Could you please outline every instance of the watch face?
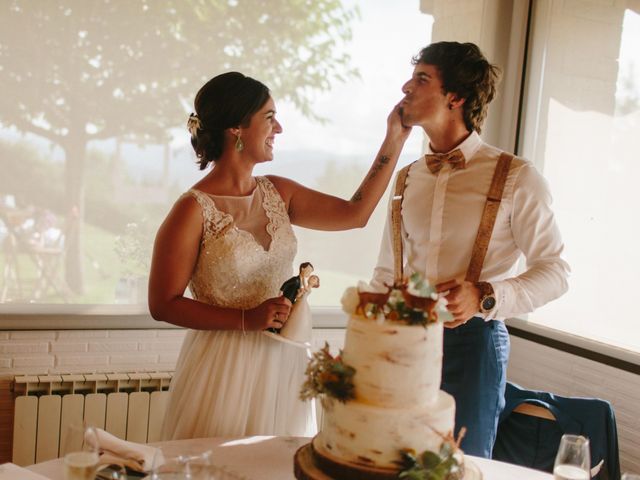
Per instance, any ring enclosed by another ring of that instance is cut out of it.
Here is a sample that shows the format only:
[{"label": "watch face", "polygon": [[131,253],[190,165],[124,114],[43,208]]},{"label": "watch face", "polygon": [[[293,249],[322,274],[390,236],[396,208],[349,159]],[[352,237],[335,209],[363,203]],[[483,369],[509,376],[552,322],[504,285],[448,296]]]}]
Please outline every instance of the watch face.
[{"label": "watch face", "polygon": [[494,308],[496,303],[496,299],[492,296],[488,296],[484,298],[482,302],[482,306],[483,310],[488,311]]}]

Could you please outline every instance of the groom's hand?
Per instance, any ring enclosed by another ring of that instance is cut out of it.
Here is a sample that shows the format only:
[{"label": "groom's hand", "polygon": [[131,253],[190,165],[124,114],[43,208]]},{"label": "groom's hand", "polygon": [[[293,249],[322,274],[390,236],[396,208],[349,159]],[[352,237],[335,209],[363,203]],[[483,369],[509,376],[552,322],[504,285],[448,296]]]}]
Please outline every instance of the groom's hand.
[{"label": "groom's hand", "polygon": [[436,285],[436,291],[439,293],[447,292],[444,297],[448,300],[447,308],[454,318],[452,321],[443,323],[446,328],[454,328],[465,323],[470,319],[478,312],[480,297],[480,292],[473,282],[465,281],[461,283],[455,280],[451,280]]}]

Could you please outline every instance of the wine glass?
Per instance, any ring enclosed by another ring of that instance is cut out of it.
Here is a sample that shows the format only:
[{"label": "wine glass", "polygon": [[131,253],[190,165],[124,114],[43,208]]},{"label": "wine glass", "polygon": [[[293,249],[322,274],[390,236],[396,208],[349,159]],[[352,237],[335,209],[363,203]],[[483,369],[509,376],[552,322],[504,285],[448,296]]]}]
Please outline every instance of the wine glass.
[{"label": "wine glass", "polygon": [[585,436],[566,434],[562,436],[558,452],[555,460],[553,473],[555,480],[588,480],[591,478],[590,471],[590,454],[589,441]]},{"label": "wine glass", "polygon": [[61,456],[63,454],[64,474],[64,480],[94,480],[98,464],[99,456],[99,449],[97,433],[94,428],[83,424],[69,424],[63,433]]},{"label": "wine glass", "polygon": [[158,448],[154,456],[151,471],[150,480],[213,480],[211,458],[211,450],[200,452],[181,446],[166,445]]}]

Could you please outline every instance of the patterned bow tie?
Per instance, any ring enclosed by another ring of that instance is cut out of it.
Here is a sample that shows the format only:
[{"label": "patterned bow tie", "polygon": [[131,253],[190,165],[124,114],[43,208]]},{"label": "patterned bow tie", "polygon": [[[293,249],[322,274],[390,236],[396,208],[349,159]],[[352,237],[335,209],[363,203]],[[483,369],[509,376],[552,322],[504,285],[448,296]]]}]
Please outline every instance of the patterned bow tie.
[{"label": "patterned bow tie", "polygon": [[452,170],[465,169],[465,159],[463,154],[460,149],[456,149],[448,153],[442,154],[426,154],[425,157],[427,166],[432,173],[435,174],[442,168],[445,163],[450,163]]}]

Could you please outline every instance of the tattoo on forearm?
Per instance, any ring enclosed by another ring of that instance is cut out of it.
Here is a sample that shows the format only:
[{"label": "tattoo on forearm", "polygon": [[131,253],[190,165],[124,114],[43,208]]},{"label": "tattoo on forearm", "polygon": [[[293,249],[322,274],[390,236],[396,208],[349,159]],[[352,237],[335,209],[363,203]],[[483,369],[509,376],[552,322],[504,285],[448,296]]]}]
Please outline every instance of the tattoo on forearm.
[{"label": "tattoo on forearm", "polygon": [[377,174],[389,161],[389,157],[385,155],[381,155],[378,159],[377,161],[372,168],[372,170],[368,178],[368,180],[372,180]]},{"label": "tattoo on forearm", "polygon": [[[370,173],[366,180],[367,183],[372,180],[376,176],[378,172],[382,170],[385,165],[389,163],[390,159],[387,155],[381,155],[376,162],[372,168]],[[351,199],[351,201],[356,202],[362,200],[362,187],[356,191],[356,192]]]}]

